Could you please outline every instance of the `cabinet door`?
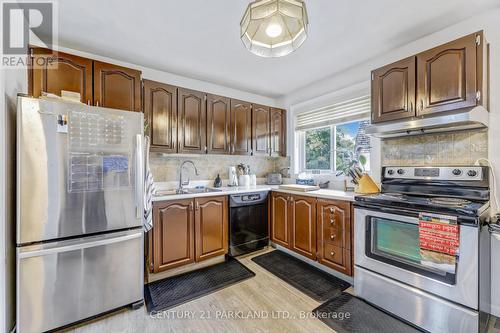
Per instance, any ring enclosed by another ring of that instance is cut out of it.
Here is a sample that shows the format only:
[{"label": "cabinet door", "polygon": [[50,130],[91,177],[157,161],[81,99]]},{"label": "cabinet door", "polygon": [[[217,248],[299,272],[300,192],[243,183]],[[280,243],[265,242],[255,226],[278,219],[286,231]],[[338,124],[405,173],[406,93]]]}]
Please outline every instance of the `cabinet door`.
[{"label": "cabinet door", "polygon": [[228,223],[227,200],[226,196],[220,197],[213,197],[199,198],[195,199],[195,208],[196,212],[195,217],[196,260],[197,262],[228,253]]},{"label": "cabinet door", "polygon": [[291,196],[291,213],[290,217],[291,225],[291,249],[300,254],[312,259],[316,259],[316,198],[297,196]]},{"label": "cabinet door", "polygon": [[85,58],[41,48],[31,48],[32,53],[31,64],[28,74],[29,80],[29,94],[35,97],[40,97],[43,91],[60,96],[62,90],[70,91],[79,93],[81,97],[79,101],[92,105],[92,60]]},{"label": "cabinet door", "polygon": [[102,62],[94,61],[93,63],[94,85],[93,89],[94,95],[94,105],[111,108],[132,111],[141,111],[141,72],[136,70]]},{"label": "cabinet door", "polygon": [[208,94],[207,99],[207,153],[212,154],[230,154],[230,135],[229,131],[230,121],[230,100],[229,98]]},{"label": "cabinet door", "polygon": [[383,67],[373,71],[372,76],[372,122],[375,123],[411,117],[415,116],[415,102],[416,64],[415,57],[411,57]]},{"label": "cabinet door", "polygon": [[178,127],[179,153],[195,153],[199,154],[206,153],[206,106],[205,93],[181,88],[178,88]]},{"label": "cabinet door", "polygon": [[286,156],[286,111],[281,109],[271,108],[270,122],[271,140],[271,156]]},{"label": "cabinet door", "polygon": [[417,55],[417,78],[418,86],[417,115],[448,111],[476,105],[477,78],[476,65],[476,33],[421,53]]},{"label": "cabinet door", "polygon": [[253,155],[270,155],[270,108],[266,106],[254,104],[252,106],[252,137]]},{"label": "cabinet door", "polygon": [[251,103],[235,100],[231,100],[231,115],[230,124],[231,146],[231,154],[240,155],[251,155],[252,151],[251,132]]},{"label": "cabinet door", "polygon": [[270,206],[271,214],[271,240],[277,244],[285,247],[290,249],[289,207],[288,200],[290,195],[282,193],[272,192],[271,195],[271,208]]},{"label": "cabinet door", "polygon": [[177,152],[177,88],[166,84],[148,80],[144,80],[144,107],[145,119],[147,126],[147,132],[151,139],[151,150],[169,153],[173,153]]},{"label": "cabinet door", "polygon": [[318,258],[319,262],[347,275],[352,275],[351,254],[351,250],[352,246],[351,241],[351,204],[348,202],[329,200],[318,199],[317,210],[317,233],[318,239],[317,243],[318,251]]},{"label": "cabinet door", "polygon": [[194,231],[194,208],[193,200],[186,200],[159,202],[155,202],[153,206],[153,220],[154,224],[153,229],[153,272],[156,273],[194,262],[195,258]]}]

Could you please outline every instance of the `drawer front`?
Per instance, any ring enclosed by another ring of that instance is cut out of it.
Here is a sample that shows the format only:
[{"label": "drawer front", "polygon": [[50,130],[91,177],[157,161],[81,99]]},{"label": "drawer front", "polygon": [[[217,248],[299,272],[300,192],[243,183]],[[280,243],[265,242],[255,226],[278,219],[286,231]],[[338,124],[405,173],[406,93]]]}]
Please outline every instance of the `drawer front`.
[{"label": "drawer front", "polygon": [[351,276],[352,272],[351,251],[334,245],[328,242],[324,242],[319,257],[319,262],[327,266],[344,274]]},{"label": "drawer front", "polygon": [[350,250],[350,242],[346,241],[345,229],[343,228],[337,228],[333,227],[329,228],[325,227],[327,228],[323,228],[323,240],[325,243],[329,243],[335,246]]}]

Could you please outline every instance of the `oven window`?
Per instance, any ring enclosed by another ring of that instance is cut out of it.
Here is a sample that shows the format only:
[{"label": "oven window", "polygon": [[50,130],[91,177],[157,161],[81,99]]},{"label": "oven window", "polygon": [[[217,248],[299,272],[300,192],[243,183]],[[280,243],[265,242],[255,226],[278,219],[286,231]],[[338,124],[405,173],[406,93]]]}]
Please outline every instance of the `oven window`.
[{"label": "oven window", "polygon": [[372,218],[372,224],[373,228],[372,235],[373,235],[372,250],[374,253],[382,256],[393,257],[417,263],[420,262],[419,233],[419,229],[417,225],[406,223],[402,223],[397,221],[379,218]]},{"label": "oven window", "polygon": [[381,217],[367,216],[366,243],[366,255],[371,258],[390,265],[426,276],[450,284],[455,284],[456,280],[456,275],[438,268],[422,264],[421,259],[419,241],[419,229],[418,224],[409,223]]}]

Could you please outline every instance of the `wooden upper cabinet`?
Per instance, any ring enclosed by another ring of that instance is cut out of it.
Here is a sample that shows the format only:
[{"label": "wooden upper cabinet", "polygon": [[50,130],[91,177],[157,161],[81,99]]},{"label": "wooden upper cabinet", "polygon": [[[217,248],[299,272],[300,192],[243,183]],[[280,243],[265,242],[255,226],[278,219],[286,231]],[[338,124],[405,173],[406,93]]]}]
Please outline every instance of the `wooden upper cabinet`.
[{"label": "wooden upper cabinet", "polygon": [[290,216],[291,232],[291,249],[294,251],[311,259],[316,259],[316,198],[293,195],[291,198],[291,212]]},{"label": "wooden upper cabinet", "polygon": [[415,100],[416,68],[416,62],[415,57],[411,57],[372,71],[372,122],[374,123],[387,121],[406,118],[415,116]]},{"label": "wooden upper cabinet", "polygon": [[272,192],[270,197],[271,201],[270,205],[271,223],[270,229],[271,235],[271,240],[277,244],[285,247],[290,249],[290,239],[289,216],[289,195],[284,193]]},{"label": "wooden upper cabinet", "polygon": [[179,144],[178,153],[197,153],[199,154],[206,153],[206,106],[205,93],[197,91],[180,88],[178,90],[178,136]]},{"label": "wooden upper cabinet", "polygon": [[286,156],[286,111],[281,109],[271,108],[270,111],[270,147],[272,156]]},{"label": "wooden upper cabinet", "polygon": [[29,82],[29,94],[35,97],[40,97],[43,91],[60,96],[62,90],[80,93],[82,103],[92,104],[92,60],[85,58],[41,48],[30,48],[32,65],[28,72]]},{"label": "wooden upper cabinet", "polygon": [[94,105],[99,106],[117,109],[133,111],[141,111],[141,72],[136,70],[98,61],[93,61],[94,85]]},{"label": "wooden upper cabinet", "polygon": [[256,104],[253,104],[252,109],[252,137],[253,155],[270,155],[270,141],[271,137],[270,132],[270,107],[265,106]]},{"label": "wooden upper cabinet", "polygon": [[252,125],[251,120],[252,107],[250,103],[231,99],[230,133],[231,139],[231,154],[240,155],[252,155],[251,129]]},{"label": "wooden upper cabinet", "polygon": [[352,275],[352,256],[351,205],[349,202],[330,200],[318,199],[317,204],[317,253],[319,262],[336,270],[347,275]]},{"label": "wooden upper cabinet", "polygon": [[417,103],[417,115],[423,115],[438,112],[448,111],[466,107],[471,107],[477,105],[476,94],[480,90],[478,86],[478,74],[481,70],[478,66],[477,47],[482,38],[482,33],[475,33],[421,53],[417,55],[417,80],[418,84]]},{"label": "wooden upper cabinet", "polygon": [[196,212],[195,216],[196,260],[197,262],[214,257],[223,255],[228,252],[228,221],[227,196],[222,196],[218,197],[213,197],[199,198],[195,199],[195,208]]},{"label": "wooden upper cabinet", "polygon": [[144,105],[145,121],[147,125],[147,131],[151,140],[151,150],[156,151],[160,151],[168,153],[173,153],[177,152],[177,88],[166,84],[148,80],[144,80],[144,93],[143,91]]},{"label": "wooden upper cabinet", "polygon": [[212,154],[230,154],[230,114],[231,108],[230,103],[230,99],[225,97],[208,94],[207,97],[207,153]]},{"label": "wooden upper cabinet", "polygon": [[153,260],[153,272],[156,273],[187,264],[191,263],[195,261],[195,246],[194,241],[195,237],[194,228],[194,208],[192,199],[183,200],[159,202],[154,203],[153,208],[153,252],[152,256]]}]

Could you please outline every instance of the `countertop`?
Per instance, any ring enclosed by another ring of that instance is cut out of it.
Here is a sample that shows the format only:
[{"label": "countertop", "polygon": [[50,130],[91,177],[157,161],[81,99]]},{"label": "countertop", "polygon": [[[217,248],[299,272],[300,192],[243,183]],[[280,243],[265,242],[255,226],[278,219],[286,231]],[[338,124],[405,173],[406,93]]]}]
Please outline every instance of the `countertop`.
[{"label": "countertop", "polygon": [[279,189],[279,185],[255,185],[257,186],[245,187],[224,187],[218,188],[222,191],[204,193],[186,194],[171,194],[153,197],[152,201],[166,201],[186,199],[201,197],[219,196],[264,191],[273,191],[282,193],[286,193],[304,196],[314,197],[326,199],[349,201],[354,201],[355,196],[355,192],[348,192],[337,190],[325,189],[315,190],[317,191],[303,192]]}]

